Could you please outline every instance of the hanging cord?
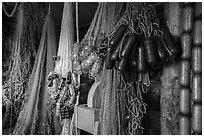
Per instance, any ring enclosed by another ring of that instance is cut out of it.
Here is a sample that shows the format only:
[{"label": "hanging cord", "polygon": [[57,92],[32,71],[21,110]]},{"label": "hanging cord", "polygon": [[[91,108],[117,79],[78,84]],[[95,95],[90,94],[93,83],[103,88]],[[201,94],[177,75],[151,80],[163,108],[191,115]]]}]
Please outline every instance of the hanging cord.
[{"label": "hanging cord", "polygon": [[51,13],[51,5],[49,1],[49,3],[48,14]]},{"label": "hanging cord", "polygon": [[3,9],[6,15],[11,18],[12,16],[13,18],[13,14],[14,15],[16,11],[18,6],[18,2],[16,2],[13,10],[10,15],[8,12],[9,11],[7,11],[4,3],[2,3]]},{"label": "hanging cord", "polygon": [[[79,43],[79,20],[78,17],[79,19],[78,10],[78,2],[76,2],[76,31],[77,39],[77,43]],[[78,75],[77,78],[77,84],[78,82],[77,88],[79,88],[80,84],[80,75]]]},{"label": "hanging cord", "polygon": [[[75,131],[76,135],[78,135],[78,131],[76,125],[77,124],[78,126],[78,110],[77,110],[75,115],[74,116],[76,121],[75,122]],[[76,102],[75,107],[78,106],[79,102],[80,91],[79,93],[78,91]]]},{"label": "hanging cord", "polygon": [[78,17],[78,2],[76,2],[76,29],[77,39],[77,43],[79,43],[79,30]]},{"label": "hanging cord", "polygon": [[[77,110],[75,111],[74,112],[71,120],[70,129],[71,129],[70,132],[71,135],[80,135],[78,133],[77,127],[78,123],[77,125],[78,121],[78,110]],[[80,92],[78,91],[76,99],[75,108],[74,109],[78,106],[79,102],[79,100]],[[74,134],[72,130],[74,127],[75,131],[75,134]]]},{"label": "hanging cord", "polygon": [[[13,107],[11,105],[10,109],[10,113],[9,122],[9,129],[10,135],[12,132],[12,121],[13,121],[12,117],[13,113]],[[11,89],[9,93],[10,93],[9,97],[10,95],[10,100],[12,99],[12,95],[11,91],[12,93]]]},{"label": "hanging cord", "polygon": [[[78,135],[77,126],[75,126],[79,124],[77,124],[78,122],[77,117],[78,113],[77,115],[77,110],[75,111],[74,112],[72,116],[70,127],[71,131],[70,129],[70,134],[73,135],[74,135],[72,129],[75,128],[75,134]],[[79,43],[79,31],[78,16],[78,2],[76,2],[76,10],[75,8],[76,12],[76,31],[77,39],[77,43]],[[74,110],[78,105],[79,103],[79,99],[80,93],[79,91],[76,98],[76,102],[74,108],[75,106]],[[77,88],[79,88],[80,83],[80,75],[77,76],[77,81],[79,82],[77,82],[79,85],[77,85]]]},{"label": "hanging cord", "polygon": [[127,94],[128,94],[127,98],[128,102],[126,105],[126,107],[127,107],[130,119],[128,125],[127,129],[127,133],[131,135],[140,134],[138,133],[142,134],[144,129],[141,124],[143,115],[146,114],[146,108],[147,104],[143,102],[142,96],[141,94],[141,90],[140,86],[141,86],[139,82],[137,82],[136,85],[136,93],[135,95],[134,88],[127,90]]},{"label": "hanging cord", "polygon": [[125,81],[122,74],[120,74],[119,70],[118,72],[120,76],[120,79],[119,86],[120,84],[123,85],[123,88],[119,89],[121,88],[117,88],[117,91],[125,91],[131,88],[132,86],[133,88],[133,84],[125,82]]}]

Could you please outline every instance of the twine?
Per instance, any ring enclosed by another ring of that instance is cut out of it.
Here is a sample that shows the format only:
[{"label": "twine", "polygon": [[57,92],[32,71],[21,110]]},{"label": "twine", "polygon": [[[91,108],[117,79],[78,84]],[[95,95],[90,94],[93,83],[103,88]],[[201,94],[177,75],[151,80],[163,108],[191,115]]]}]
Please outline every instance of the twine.
[{"label": "twine", "polygon": [[14,7],[11,13],[9,14],[7,10],[6,9],[4,2],[2,3],[3,9],[4,11],[7,16],[11,18],[11,16],[12,18],[17,10],[18,6],[18,2],[16,2]]}]

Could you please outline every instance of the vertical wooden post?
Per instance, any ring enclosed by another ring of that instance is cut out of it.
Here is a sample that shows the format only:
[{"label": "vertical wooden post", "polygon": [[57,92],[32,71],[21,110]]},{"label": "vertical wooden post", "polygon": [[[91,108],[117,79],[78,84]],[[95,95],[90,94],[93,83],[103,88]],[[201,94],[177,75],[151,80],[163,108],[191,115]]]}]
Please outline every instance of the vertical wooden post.
[{"label": "vertical wooden post", "polygon": [[160,120],[161,124],[161,134],[164,135],[174,135],[179,133],[179,123],[178,119],[179,107],[179,92],[180,88],[178,79],[179,73],[178,74],[179,66],[176,64],[171,64],[173,65],[164,68],[163,73],[161,79],[162,83],[161,84],[161,98],[160,102],[161,112],[161,116]]},{"label": "vertical wooden post", "polygon": [[[178,64],[174,63],[173,63],[168,66],[164,67],[162,76],[161,77],[161,82],[162,80],[161,87],[161,98],[160,102],[161,108],[161,116],[160,120],[161,126],[161,134],[164,135],[172,135],[179,134],[179,121],[178,117],[179,109],[179,92],[180,88],[178,79],[179,75],[179,69]],[[179,38],[182,30],[181,23],[182,12],[181,5],[180,3],[166,3],[164,11],[166,19],[166,23],[169,29],[169,30],[172,34],[177,40]]]}]

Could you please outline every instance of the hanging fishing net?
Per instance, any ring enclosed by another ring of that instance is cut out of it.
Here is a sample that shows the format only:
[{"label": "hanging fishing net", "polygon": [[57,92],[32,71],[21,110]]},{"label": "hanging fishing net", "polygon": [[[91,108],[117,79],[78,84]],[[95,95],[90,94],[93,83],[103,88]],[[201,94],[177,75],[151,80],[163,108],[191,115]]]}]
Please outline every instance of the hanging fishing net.
[{"label": "hanging fishing net", "polygon": [[[142,92],[145,93],[150,83],[148,74],[141,74],[138,80],[134,80],[137,75],[133,74],[129,71],[123,72],[115,67],[111,66],[110,62],[107,62],[109,54],[108,51],[111,47],[111,41],[114,37],[121,26],[125,26],[124,34],[121,38],[121,45],[119,45],[119,57],[121,60],[121,47],[125,41],[125,38],[130,36],[133,34],[139,34],[145,37],[152,35],[160,35],[160,31],[158,28],[158,20],[150,20],[155,17],[154,8],[143,3],[99,3],[98,7],[90,27],[84,38],[81,42],[74,43],[75,32],[74,34],[73,3],[64,3],[61,30],[59,44],[58,54],[53,58],[55,62],[55,67],[52,71],[53,66],[48,66],[49,62],[52,62],[52,56],[54,52],[49,51],[50,41],[49,33],[50,29],[48,21],[50,21],[48,16],[44,25],[43,33],[38,51],[37,56],[30,79],[25,103],[20,114],[13,134],[60,134],[73,134],[74,115],[73,114],[74,107],[77,103],[77,96],[79,96],[79,92],[80,76],[84,74],[88,74],[89,78],[100,82],[99,86],[101,97],[101,102],[99,130],[98,134],[109,135],[127,135],[125,134],[135,135],[143,133],[142,120],[143,117],[146,112],[146,105],[142,98]],[[151,10],[151,16],[146,15]]]},{"label": "hanging fishing net", "polygon": [[53,55],[54,57],[56,53],[56,49],[55,32],[54,23],[50,13],[49,13],[46,18],[44,25],[40,42],[37,54],[36,53],[36,58],[30,79],[29,78],[28,88],[26,91],[26,97],[21,111],[19,115],[17,123],[13,132],[13,134],[17,134],[15,135],[22,134],[54,134],[54,128],[53,124],[57,124],[52,122],[54,121],[53,120],[51,111],[49,111],[49,107],[47,107],[48,96],[47,83],[47,77],[50,72],[53,71],[54,67],[54,63],[52,59]]},{"label": "hanging fishing net", "polygon": [[[42,24],[44,23],[45,13],[45,8],[43,4],[21,3],[18,8],[18,13],[16,19],[16,29],[13,37],[11,41],[11,58],[9,68],[9,72],[7,80],[3,85],[3,93],[2,95],[3,99],[3,103],[6,107],[6,111],[4,115],[2,123],[3,123],[3,128],[11,128],[15,125],[17,118],[21,108],[21,106],[24,100],[26,91],[27,90],[29,78],[33,67],[36,54],[36,52],[39,42],[41,34]],[[9,127],[8,127],[8,123],[9,123]]]},{"label": "hanging fishing net", "polygon": [[58,134],[71,134],[68,132],[70,132],[69,128],[71,123],[71,118],[72,118],[75,100],[76,95],[75,92],[75,88],[73,82],[71,55],[71,54],[74,43],[74,34],[75,36],[74,29],[73,7],[73,3],[65,2],[64,4],[62,20],[61,25],[61,29],[59,42],[59,46],[58,50],[57,55],[54,59],[56,64],[54,69],[49,75],[47,78],[48,82],[47,86],[49,94],[49,98],[48,103],[49,101],[50,106],[52,106],[51,110],[55,113],[56,118],[59,119],[59,123],[62,131]]},{"label": "hanging fishing net", "polygon": [[[87,33],[82,41],[73,47],[73,71],[79,75],[88,74],[90,79],[95,79],[95,81],[99,81],[100,94],[102,95],[100,114],[99,134],[111,135],[124,134],[142,134],[143,128],[141,125],[141,121],[143,116],[146,112],[146,105],[143,101],[141,93],[145,91],[143,84],[139,81],[135,83],[133,82],[128,82],[124,77],[122,73],[115,69],[107,68],[107,63],[104,63],[108,55],[107,50],[109,47],[110,40],[115,34],[117,30],[122,25],[128,26],[127,30],[124,37],[132,33],[137,33],[135,29],[138,25],[134,21],[138,19],[141,24],[145,22],[143,13],[145,12],[146,5],[142,3],[99,3],[98,7],[90,27]],[[141,33],[145,35],[156,29],[150,30],[148,24],[144,24],[147,26],[140,26]],[[139,20],[139,14],[141,18]],[[148,81],[146,84],[149,85]]]},{"label": "hanging fishing net", "polygon": [[[124,78],[122,73],[115,69],[107,69],[104,62],[107,55],[107,51],[106,50],[109,45],[110,40],[116,32],[119,27],[124,24],[129,26],[127,33],[134,32],[134,24],[132,19],[136,17],[133,16],[138,13],[143,6],[143,4],[139,3],[131,4],[133,3],[99,3],[98,7],[90,27],[87,33],[82,41],[77,45],[73,48],[75,49],[73,55],[73,70],[78,74],[88,74],[90,78],[100,82],[99,86],[102,97],[100,113],[100,117],[99,134],[111,135],[112,134],[116,135],[119,134],[138,134],[142,133],[143,128],[141,125],[141,120],[143,116],[146,112],[146,104],[143,102],[141,92],[144,91],[143,86],[141,86],[140,82],[136,83],[127,82]],[[145,29],[143,33],[146,33]]]}]

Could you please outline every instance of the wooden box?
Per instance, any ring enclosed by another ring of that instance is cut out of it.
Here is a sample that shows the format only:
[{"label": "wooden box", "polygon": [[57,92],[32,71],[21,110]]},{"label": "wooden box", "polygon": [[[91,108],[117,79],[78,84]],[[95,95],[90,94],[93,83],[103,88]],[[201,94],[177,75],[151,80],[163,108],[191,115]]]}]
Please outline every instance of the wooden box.
[{"label": "wooden box", "polygon": [[99,115],[100,111],[99,109],[87,107],[86,105],[80,105],[76,106],[74,110],[75,116],[76,127],[90,133],[95,134],[95,127],[96,129],[95,125],[97,121],[98,123],[99,119]]}]

